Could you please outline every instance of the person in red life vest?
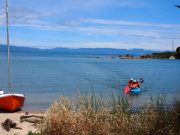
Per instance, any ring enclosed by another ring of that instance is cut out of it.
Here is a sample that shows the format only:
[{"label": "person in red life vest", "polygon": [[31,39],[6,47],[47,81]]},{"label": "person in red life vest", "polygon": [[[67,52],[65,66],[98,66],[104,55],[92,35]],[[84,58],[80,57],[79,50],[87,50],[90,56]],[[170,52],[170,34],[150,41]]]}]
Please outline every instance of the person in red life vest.
[{"label": "person in red life vest", "polygon": [[128,84],[132,84],[133,80],[132,78],[131,78],[128,83]]},{"label": "person in red life vest", "polygon": [[128,83],[129,88],[131,89],[135,88],[140,87],[140,85],[138,81],[136,80],[131,79]]},{"label": "person in red life vest", "polygon": [[136,87],[138,87],[139,89],[140,85],[140,84],[137,80]]},{"label": "person in red life vest", "polygon": [[140,87],[139,82],[137,80],[133,80],[132,84],[132,88],[135,88]]},{"label": "person in red life vest", "polygon": [[133,79],[131,78],[128,83],[129,88],[131,88],[133,83]]}]

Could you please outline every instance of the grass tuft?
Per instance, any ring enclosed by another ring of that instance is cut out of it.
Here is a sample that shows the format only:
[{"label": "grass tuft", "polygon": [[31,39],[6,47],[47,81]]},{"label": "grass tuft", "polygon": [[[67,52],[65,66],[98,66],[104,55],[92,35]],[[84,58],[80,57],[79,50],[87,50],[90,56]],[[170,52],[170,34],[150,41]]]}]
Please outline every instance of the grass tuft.
[{"label": "grass tuft", "polygon": [[79,98],[74,100],[64,97],[60,97],[60,99],[53,104],[51,106],[46,113],[45,120],[41,127],[41,134],[44,135],[120,135],[118,134],[125,135],[136,135],[134,134],[143,135],[168,135],[170,134],[175,135],[180,133],[180,128],[179,124],[180,118],[180,102],[176,101],[171,110],[167,109],[165,102],[165,98],[160,98],[160,97],[147,106],[137,113],[133,112],[131,107],[130,100],[127,96],[119,97],[115,97],[112,93],[112,100],[107,101],[107,100],[97,97],[93,94],[89,96],[79,96]]}]

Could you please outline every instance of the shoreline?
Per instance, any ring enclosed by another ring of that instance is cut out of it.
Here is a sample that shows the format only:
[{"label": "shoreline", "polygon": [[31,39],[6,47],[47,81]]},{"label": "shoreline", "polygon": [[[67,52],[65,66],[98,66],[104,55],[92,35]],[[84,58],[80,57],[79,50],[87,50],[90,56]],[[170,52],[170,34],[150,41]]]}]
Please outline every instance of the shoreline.
[{"label": "shoreline", "polygon": [[20,110],[13,112],[11,112],[0,110],[0,114],[3,113],[12,113],[10,114],[17,113],[27,113],[25,112],[32,113],[44,113],[48,110]]}]

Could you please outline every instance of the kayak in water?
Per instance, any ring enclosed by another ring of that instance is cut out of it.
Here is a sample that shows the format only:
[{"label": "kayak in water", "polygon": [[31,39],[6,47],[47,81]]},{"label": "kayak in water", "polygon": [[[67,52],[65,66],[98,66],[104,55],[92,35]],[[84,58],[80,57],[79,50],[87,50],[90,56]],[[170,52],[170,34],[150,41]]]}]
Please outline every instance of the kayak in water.
[{"label": "kayak in water", "polygon": [[139,94],[141,92],[140,83],[143,83],[144,82],[143,78],[140,78],[139,82],[138,80],[134,80],[131,78],[128,83],[124,88],[124,93],[128,94],[127,93]]}]

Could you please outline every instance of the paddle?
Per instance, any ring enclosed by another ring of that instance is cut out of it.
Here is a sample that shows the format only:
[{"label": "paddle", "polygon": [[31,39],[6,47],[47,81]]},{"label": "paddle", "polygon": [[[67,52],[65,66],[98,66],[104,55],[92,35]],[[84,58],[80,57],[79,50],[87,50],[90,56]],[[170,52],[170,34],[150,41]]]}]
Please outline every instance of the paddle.
[{"label": "paddle", "polygon": [[144,81],[144,78],[142,77],[141,77],[138,82],[141,83],[145,82]]}]

